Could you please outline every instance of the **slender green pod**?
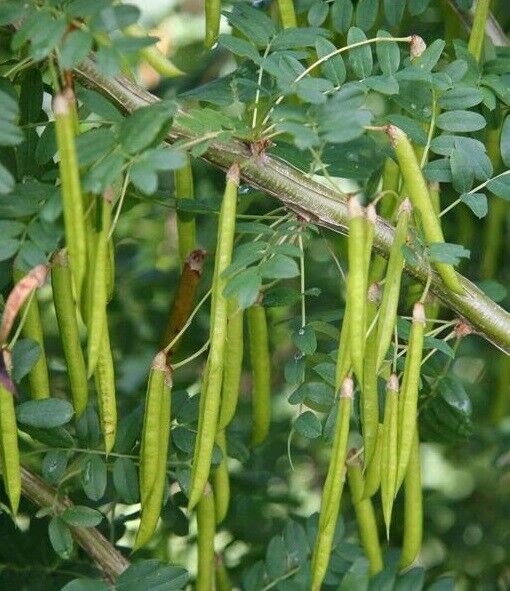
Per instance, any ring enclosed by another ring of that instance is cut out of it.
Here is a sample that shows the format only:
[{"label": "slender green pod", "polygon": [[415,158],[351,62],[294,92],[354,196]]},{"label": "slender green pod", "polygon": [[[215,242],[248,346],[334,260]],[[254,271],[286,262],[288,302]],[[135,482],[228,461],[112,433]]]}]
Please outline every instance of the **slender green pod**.
[{"label": "slender green pod", "polygon": [[367,285],[372,254],[372,250],[375,231],[375,225],[377,218],[377,212],[374,204],[370,203],[366,208],[365,225],[365,273],[366,277],[365,282]]},{"label": "slender green pod", "polygon": [[207,482],[197,507],[197,549],[198,553],[197,560],[197,576],[195,586],[195,591],[211,591],[214,587],[214,541],[216,520],[215,513],[215,506],[213,490]]},{"label": "slender green pod", "polygon": [[[191,252],[196,248],[196,229],[195,216],[190,213],[177,210],[177,229],[178,247],[181,264],[183,266]],[[177,200],[184,199],[194,199],[194,189],[193,176],[190,157],[188,155],[185,166],[175,171],[174,174],[175,196]]]},{"label": "slender green pod", "polygon": [[144,412],[156,412],[157,426],[154,434],[157,441],[153,454],[149,455],[149,446],[153,444],[153,440],[147,440],[144,446],[144,437],[148,435],[146,427],[151,421],[144,422],[144,427],[142,435],[142,442],[140,468],[140,486],[142,482],[142,466],[143,468],[144,490],[142,498],[142,510],[141,519],[134,545],[134,549],[138,549],[150,540],[157,526],[164,497],[166,479],[168,450],[171,421],[171,376],[170,371],[166,364],[166,356],[164,352],[159,352],[154,359],[149,377],[148,396],[153,395],[152,402],[159,401],[159,406],[155,411],[153,405]]},{"label": "slender green pod", "polygon": [[11,381],[6,376],[0,375],[0,457],[5,490],[11,506],[12,513],[16,515],[18,510],[21,493],[21,469],[18,445],[17,425],[16,420],[14,402],[14,389]]},{"label": "slender green pod", "polygon": [[346,458],[354,387],[352,378],[346,377],[342,384],[338,406],[335,431],[328,471],[323,490],[318,527],[318,531],[312,558],[312,591],[320,591],[327,569],[331,552],[340,506],[344,483],[345,462]]},{"label": "slender green pod", "polygon": [[340,390],[343,381],[349,372],[351,368],[350,344],[349,339],[349,329],[350,319],[349,302],[346,300],[342,322],[339,336],[337,357],[336,361],[335,378],[335,387],[336,391]]},{"label": "slender green pod", "polygon": [[107,455],[112,449],[115,442],[117,426],[117,417],[114,368],[108,328],[107,322],[105,324],[101,339],[99,354],[94,374],[101,428],[103,435],[105,448]]},{"label": "slender green pod", "polygon": [[294,7],[293,0],[277,0],[278,9],[281,23],[283,28],[293,28],[297,27],[297,20]]},{"label": "slender green pod", "polygon": [[248,307],[247,314],[250,348],[250,357],[252,372],[252,431],[251,442],[252,446],[257,446],[265,440],[269,431],[271,416],[271,386],[270,359],[266,313],[264,307],[258,303]]},{"label": "slender green pod", "polygon": [[227,459],[227,446],[225,429],[217,432],[216,441],[222,452],[222,460],[215,470],[213,476],[213,485],[215,506],[216,524],[221,523],[227,515],[230,501],[230,483]]},{"label": "slender green pod", "polygon": [[230,423],[234,417],[237,406],[239,394],[242,370],[244,342],[243,337],[243,310],[238,307],[236,299],[233,298],[228,301],[228,311],[227,334],[225,348],[225,365],[224,369],[220,412],[218,422],[218,430],[225,429]]},{"label": "slender green pod", "polygon": [[389,535],[393,505],[396,494],[396,486],[398,459],[397,453],[398,433],[398,399],[399,385],[397,376],[393,373],[387,382],[383,428],[383,437],[381,457],[381,497],[384,521],[386,529],[387,538],[389,539]]},{"label": "slender green pod", "polygon": [[413,317],[403,376],[403,385],[399,403],[398,469],[397,480],[397,491],[400,487],[405,476],[413,443],[417,422],[417,408],[424,335],[424,329],[426,321],[424,307],[421,302],[417,302],[413,309]]},{"label": "slender green pod", "polygon": [[475,11],[473,19],[473,23],[468,43],[468,50],[476,61],[480,62],[481,60],[485,36],[485,32],[486,22],[488,17],[491,0],[478,0],[475,4]]},{"label": "slender green pod", "polygon": [[62,201],[66,244],[68,248],[71,269],[77,301],[80,301],[82,287],[85,275],[86,261],[87,257],[84,219],[83,202],[78,162],[75,143],[75,124],[73,108],[66,93],[59,93],[53,97],[53,109],[55,121],[55,128],[58,151]]},{"label": "slender green pod", "polygon": [[108,255],[108,237],[111,221],[112,202],[111,201],[111,191],[106,191],[102,199],[100,199],[101,219],[101,228],[97,235],[95,247],[95,256],[93,269],[92,286],[93,298],[90,299],[90,306],[88,312],[88,333],[87,344],[88,376],[90,377],[93,373],[98,360],[102,339],[102,334],[106,323],[107,289],[107,283],[106,278]]},{"label": "slender green pod", "polygon": [[221,555],[215,554],[215,591],[232,591],[232,584],[228,572]]},{"label": "slender green pod", "polygon": [[221,0],[205,0],[205,20],[206,26],[204,44],[207,49],[210,49],[214,47],[218,40],[220,27],[221,7]]},{"label": "slender green pod", "polygon": [[87,405],[88,399],[88,388],[85,362],[80,341],[76,312],[76,308],[72,290],[72,280],[67,251],[64,249],[57,252],[52,258],[51,277],[54,306],[63,350],[66,363],[70,389],[76,416],[80,417]]},{"label": "slender green pod", "polygon": [[[140,56],[159,74],[164,77],[173,78],[183,75],[183,72],[178,68],[154,45],[151,45],[140,49]],[[124,33],[131,37],[140,37],[144,38],[149,35],[145,29],[136,23],[124,28]]]},{"label": "slender green pod", "polygon": [[402,203],[399,212],[395,236],[390,252],[380,310],[377,326],[377,342],[376,371],[380,368],[385,358],[393,336],[397,315],[397,311],[399,300],[400,288],[404,262],[404,257],[402,248],[406,241],[411,211],[411,202],[406,198]]},{"label": "slender green pod", "polygon": [[[31,399],[47,399],[50,395],[50,387],[42,324],[40,314],[39,304],[37,298],[37,292],[35,291],[31,300],[24,303],[20,310],[22,315],[25,314],[25,318],[21,333],[24,338],[30,339],[38,344],[40,352],[38,359],[28,374],[28,380]],[[22,281],[24,274],[18,270],[14,270],[14,277],[17,282]]]},{"label": "slender green pod", "polygon": [[[434,210],[426,183],[412,146],[406,134],[399,128],[393,125],[387,125],[386,130],[394,148],[408,195],[414,208],[419,214],[425,238],[429,243],[441,243],[445,241],[439,219]],[[462,293],[463,289],[453,266],[445,263],[433,263],[446,286],[455,293]]]},{"label": "slender green pod", "polygon": [[209,476],[220,405],[227,322],[227,299],[222,295],[226,282],[222,274],[231,262],[235,229],[237,194],[240,173],[238,164],[233,164],[227,173],[227,183],[221,208],[213,280],[213,289],[211,305],[210,345],[209,354],[203,378],[200,402],[198,430],[195,444],[190,487],[189,504],[190,509],[196,505],[201,497]]},{"label": "slender green pod", "polygon": [[349,334],[350,352],[353,368],[359,383],[362,383],[365,336],[366,309],[366,296],[365,233],[365,218],[364,211],[356,197],[352,196],[348,202],[348,228],[349,232],[348,241],[348,254],[349,272],[347,282],[347,297],[349,309]]},{"label": "slender green pod", "polygon": [[[376,446],[379,416],[378,385],[378,377],[376,363],[377,342],[372,331],[368,337],[366,342],[362,384],[360,401],[361,409],[361,418],[364,450],[365,464],[369,464],[373,455]],[[376,316],[381,294],[379,285],[375,283],[369,287],[367,297],[367,328],[371,325]]]},{"label": "slender green pod", "polygon": [[428,187],[430,197],[433,208],[436,215],[439,216],[441,211],[440,190],[440,184],[434,180],[433,182],[429,182]]},{"label": "slender green pod", "polygon": [[405,569],[412,565],[421,550],[423,530],[423,506],[421,482],[421,466],[418,431],[415,430],[411,452],[404,483],[404,490],[405,494],[404,503],[404,527],[401,558],[400,559],[400,568]]},{"label": "slender green pod", "polygon": [[354,508],[361,543],[369,562],[370,574],[374,576],[383,569],[383,562],[381,549],[378,536],[377,523],[372,503],[369,498],[364,498],[364,491],[365,485],[362,472],[361,463],[357,454],[357,450],[351,450],[355,452],[351,459],[347,459],[347,478],[351,494],[351,498]]},{"label": "slender green pod", "polygon": [[380,486],[381,478],[381,462],[382,456],[383,436],[384,432],[382,423],[378,423],[376,443],[372,457],[368,464],[365,465],[365,482],[364,497],[369,498],[374,495],[375,495]]},{"label": "slender green pod", "polygon": [[115,249],[112,238],[109,238],[107,245],[106,275],[106,285],[107,303],[109,303],[113,297],[115,285]]}]

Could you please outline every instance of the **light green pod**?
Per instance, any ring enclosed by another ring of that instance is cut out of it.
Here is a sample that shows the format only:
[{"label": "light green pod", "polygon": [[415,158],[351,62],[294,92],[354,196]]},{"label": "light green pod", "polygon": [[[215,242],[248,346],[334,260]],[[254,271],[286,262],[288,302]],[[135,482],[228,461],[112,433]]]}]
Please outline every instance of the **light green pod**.
[{"label": "light green pod", "polygon": [[221,0],[205,0],[205,14],[206,26],[204,44],[207,49],[213,48],[217,42],[219,34],[221,11]]},{"label": "light green pod", "polygon": [[[184,212],[177,210],[177,227],[178,247],[181,264],[182,267],[186,262],[189,256],[196,248],[196,224],[194,215],[188,212]],[[193,175],[190,158],[187,158],[185,166],[175,171],[174,174],[175,196],[177,200],[184,199],[194,199],[194,190]]]},{"label": "light green pod", "polygon": [[277,0],[278,9],[282,26],[284,29],[289,28],[293,28],[297,27],[297,20],[294,7],[293,0]]},{"label": "light green pod", "polygon": [[381,458],[381,497],[384,521],[386,529],[387,538],[389,539],[389,535],[393,505],[396,494],[397,463],[398,461],[397,453],[398,431],[398,393],[399,387],[397,375],[392,374],[388,381],[386,391],[384,420],[383,425],[383,438]]},{"label": "light green pod", "polygon": [[109,335],[108,325],[105,323],[101,339],[98,358],[94,374],[101,428],[103,435],[106,453],[108,454],[113,448],[116,436],[117,422],[116,396],[114,367]]},{"label": "light green pod", "polygon": [[365,484],[364,497],[368,498],[375,495],[380,486],[381,478],[381,464],[383,440],[383,424],[379,422],[377,430],[376,445],[371,459],[369,463],[365,465]]},{"label": "light green pod", "polygon": [[197,539],[198,552],[197,561],[197,576],[195,586],[195,591],[211,591],[214,587],[214,541],[216,520],[215,515],[215,507],[213,489],[207,484],[204,490],[197,507],[197,528],[198,532]]},{"label": "light green pod", "polygon": [[13,515],[17,515],[21,493],[21,469],[18,445],[17,427],[14,403],[14,395],[4,383],[0,382],[0,456],[4,486],[8,497]]},{"label": "light green pod", "polygon": [[227,515],[230,501],[230,483],[227,459],[227,449],[226,434],[224,430],[217,432],[216,441],[222,452],[222,459],[220,463],[216,468],[213,475],[213,486],[215,505],[216,524],[221,523]]},{"label": "light green pod", "polygon": [[[173,64],[171,60],[164,55],[154,44],[141,49],[140,52],[141,57],[158,73],[162,76],[172,78],[183,75],[183,72]],[[144,38],[148,36],[147,32],[144,28],[137,24],[133,24],[123,29],[126,34],[131,37],[140,37]]]},{"label": "light green pod", "polygon": [[413,564],[421,549],[423,532],[423,506],[421,482],[421,467],[418,432],[416,429],[414,436],[412,448],[404,483],[404,490],[405,494],[404,503],[404,528],[400,566],[403,570],[409,567]]}]

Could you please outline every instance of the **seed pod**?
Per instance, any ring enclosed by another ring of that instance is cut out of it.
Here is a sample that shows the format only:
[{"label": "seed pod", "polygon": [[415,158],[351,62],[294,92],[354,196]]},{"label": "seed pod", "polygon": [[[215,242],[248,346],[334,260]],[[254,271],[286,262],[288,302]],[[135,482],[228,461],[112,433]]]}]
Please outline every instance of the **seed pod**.
[{"label": "seed pod", "polygon": [[228,572],[221,555],[215,554],[215,585],[216,583],[215,591],[232,591],[232,586]]},{"label": "seed pod", "polygon": [[421,549],[422,541],[423,519],[423,507],[421,483],[421,466],[418,433],[416,429],[414,436],[410,457],[406,473],[404,484],[405,497],[404,502],[404,528],[400,566],[403,569],[407,568],[413,564]]},{"label": "seed pod", "polygon": [[398,421],[398,393],[399,387],[397,375],[392,374],[388,381],[386,390],[385,407],[383,427],[383,439],[381,459],[381,498],[387,538],[389,539],[389,534],[393,505],[396,494],[397,463]]},{"label": "seed pod", "polygon": [[348,376],[343,382],[337,412],[335,432],[327,475],[323,490],[317,537],[312,558],[312,591],[320,591],[327,569],[340,507],[341,498],[344,484],[344,473],[351,413],[353,393],[353,380]]},{"label": "seed pod", "polygon": [[86,245],[84,219],[83,202],[75,142],[75,124],[72,104],[65,93],[56,94],[53,100],[53,109],[55,120],[55,128],[59,159],[59,165],[64,224],[66,244],[68,248],[71,269],[77,300],[80,301],[82,286],[85,274],[86,262]]},{"label": "seed pod", "polygon": [[[406,134],[400,128],[388,124],[386,131],[393,145],[408,194],[414,209],[419,212],[424,235],[428,243],[444,243],[444,238],[439,219],[435,213],[423,175],[412,146]],[[460,294],[464,291],[453,266],[445,263],[433,263],[447,287],[454,292]]]},{"label": "seed pod", "polygon": [[376,207],[371,203],[366,207],[365,228],[365,285],[368,284],[368,280],[372,251],[375,229],[375,225],[377,218]]},{"label": "seed pod", "polygon": [[383,424],[379,422],[377,430],[376,444],[370,462],[366,464],[365,477],[365,484],[364,497],[369,498],[375,494],[379,488],[381,480],[381,464],[383,440]]},{"label": "seed pod", "polygon": [[[196,247],[196,233],[195,218],[193,214],[177,210],[177,228],[178,246],[181,264],[184,265],[190,254]],[[175,196],[177,200],[184,199],[194,199],[194,194],[193,177],[191,163],[188,156],[185,167],[179,169],[174,172]]]},{"label": "seed pod", "polygon": [[396,320],[404,258],[402,248],[406,241],[409,221],[411,213],[411,204],[406,198],[400,207],[395,237],[391,248],[382,298],[377,326],[377,344],[376,371],[378,371],[381,365],[384,360],[393,336]]},{"label": "seed pod", "polygon": [[344,380],[350,372],[351,365],[349,329],[350,319],[349,303],[347,299],[345,306],[339,338],[335,374],[335,390],[339,390]]},{"label": "seed pod", "polygon": [[149,376],[146,398],[146,404],[140,454],[140,487],[142,511],[141,520],[134,545],[134,549],[141,547],[150,540],[156,528],[160,514],[165,490],[168,449],[171,420],[171,376],[167,366],[165,353],[159,352],[154,358]]},{"label": "seed pod", "polygon": [[216,434],[216,442],[222,452],[222,460],[215,470],[213,476],[213,485],[215,506],[216,524],[221,523],[227,515],[230,501],[230,484],[227,460],[227,453],[226,434],[223,429]]},{"label": "seed pod", "polygon": [[243,310],[239,309],[235,298],[228,300],[228,311],[227,334],[225,349],[225,364],[224,369],[220,412],[218,422],[218,430],[223,430],[228,426],[234,417],[238,401],[242,368],[244,343],[243,338]]},{"label": "seed pod", "polygon": [[289,28],[293,28],[297,27],[297,20],[293,4],[293,0],[277,0],[277,2],[280,18],[281,24],[284,29]]},{"label": "seed pod", "polygon": [[347,460],[347,478],[351,494],[351,499],[354,507],[359,534],[361,543],[365,551],[365,554],[369,561],[371,575],[373,576],[383,569],[383,563],[381,550],[378,537],[377,524],[373,507],[371,500],[363,497],[365,485],[363,478],[361,466],[358,455],[356,456],[357,450],[352,450],[354,456]]},{"label": "seed pod", "polygon": [[220,28],[221,4],[221,0],[205,0],[205,16],[206,26],[204,44],[207,49],[213,48],[217,42]]},{"label": "seed pod", "polygon": [[265,309],[260,303],[248,307],[247,314],[250,344],[250,356],[252,371],[252,434],[251,441],[253,447],[262,443],[266,438],[269,430],[271,417],[271,404],[270,361],[267,324]]},{"label": "seed pod", "polygon": [[[21,317],[25,314],[25,318],[21,332],[22,336],[35,342],[39,345],[40,353],[37,361],[30,371],[28,375],[30,394],[31,398],[36,399],[44,399],[50,397],[50,388],[42,325],[40,314],[39,304],[37,298],[36,286],[44,282],[42,276],[46,277],[47,267],[41,270],[41,276],[39,280],[33,276],[37,268],[32,269],[29,274],[24,276],[20,271],[14,270],[14,277],[18,282],[10,294],[20,293],[22,288],[23,284],[27,285],[33,278],[34,284],[34,288],[24,292],[28,295],[34,291],[31,301],[22,304],[20,309]],[[9,301],[14,302],[14,298],[10,295],[6,304],[6,310],[8,309]]]},{"label": "seed pod", "polygon": [[55,310],[58,325],[66,364],[74,410],[77,417],[81,416],[87,405],[88,397],[88,387],[85,363],[80,342],[76,313],[76,308],[72,291],[72,282],[67,253],[65,249],[56,253],[52,259],[51,277]]},{"label": "seed pod", "polygon": [[21,492],[21,470],[18,445],[17,427],[14,404],[14,387],[10,379],[2,362],[0,372],[0,460],[5,490],[10,503],[13,515],[17,515]]},{"label": "seed pod", "polygon": [[[184,73],[178,68],[154,45],[151,45],[140,49],[140,54],[147,63],[159,74],[164,77],[173,78],[181,75]],[[144,38],[148,36],[148,33],[140,26],[136,24],[133,24],[123,29],[125,34],[131,37]]]},{"label": "seed pod", "polygon": [[198,429],[194,451],[189,498],[189,509],[193,508],[201,497],[209,475],[221,399],[221,393],[227,320],[227,301],[223,294],[226,281],[222,275],[231,262],[235,229],[237,198],[237,189],[239,182],[239,165],[233,164],[227,174],[227,182],[220,214],[216,253],[211,306],[210,339],[209,355],[203,377],[200,404]]},{"label": "seed pod", "polygon": [[399,403],[398,471],[397,478],[397,491],[400,487],[406,473],[417,423],[417,408],[424,335],[425,317],[424,308],[422,302],[417,302],[413,309],[413,319],[404,369],[402,390]]},{"label": "seed pod", "polygon": [[348,248],[349,274],[347,281],[347,297],[349,309],[349,331],[350,353],[353,366],[358,382],[362,384],[364,349],[365,339],[366,303],[365,242],[365,222],[363,209],[359,204],[356,197],[350,197],[348,204],[349,227]]},{"label": "seed pod", "polygon": [[214,582],[214,546],[215,526],[216,522],[215,515],[215,508],[213,491],[209,484],[207,483],[197,507],[197,525],[198,535],[197,540],[198,552],[197,577],[195,585],[196,591],[212,591]]},{"label": "seed pod", "polygon": [[101,428],[103,435],[106,453],[108,454],[112,449],[115,443],[117,424],[117,417],[114,368],[108,326],[106,322],[102,334],[97,363],[94,374]]}]

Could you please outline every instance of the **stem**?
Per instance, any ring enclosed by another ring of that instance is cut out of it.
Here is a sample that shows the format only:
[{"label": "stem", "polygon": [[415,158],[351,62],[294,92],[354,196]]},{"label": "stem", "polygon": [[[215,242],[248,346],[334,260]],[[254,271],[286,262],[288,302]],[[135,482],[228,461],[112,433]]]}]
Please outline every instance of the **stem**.
[{"label": "stem", "polygon": [[[303,173],[285,162],[267,154],[253,155],[245,144],[235,140],[225,142],[213,141],[201,157],[225,171],[235,162],[243,161],[242,176],[245,182],[277,198],[285,205],[306,220],[342,233],[347,234],[347,210],[345,196],[309,178]],[[432,271],[431,290],[455,313],[469,322],[478,333],[503,351],[510,353],[510,315],[467,279],[459,275],[459,279],[463,288],[463,294],[452,293],[443,283],[437,273]],[[125,112],[129,112],[157,101],[156,97],[122,77],[105,77],[91,60],[84,60],[75,71],[82,82],[100,92]],[[385,220],[378,218],[375,225],[374,248],[387,258],[394,239],[394,228]],[[406,271],[425,284],[430,273],[429,266],[418,257],[416,262],[406,264]],[[194,133],[175,125],[167,137],[167,141],[172,143],[179,139],[195,137]]]},{"label": "stem", "polygon": [[[99,566],[108,580],[113,583],[121,573],[129,567],[129,561],[95,528],[83,528],[70,526],[70,528],[74,539]],[[41,479],[23,466],[21,470],[23,495],[40,507],[52,507],[56,513],[60,513],[73,504],[67,497],[57,498],[56,491],[44,483]]]},{"label": "stem", "polygon": [[490,1],[492,0],[477,0],[476,3],[474,17],[468,44],[468,51],[472,54],[476,61],[480,62],[482,53],[487,19],[489,13]]}]

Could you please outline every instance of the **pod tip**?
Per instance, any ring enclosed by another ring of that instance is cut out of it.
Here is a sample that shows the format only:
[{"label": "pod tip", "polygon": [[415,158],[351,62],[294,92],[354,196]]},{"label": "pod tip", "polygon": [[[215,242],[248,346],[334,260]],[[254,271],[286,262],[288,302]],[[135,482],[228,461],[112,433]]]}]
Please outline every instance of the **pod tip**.
[{"label": "pod tip", "polygon": [[377,214],[375,205],[371,202],[366,208],[366,215],[367,219],[371,224],[375,224],[377,219]]},{"label": "pod tip", "polygon": [[235,184],[239,185],[240,177],[240,168],[239,164],[235,161],[230,167],[227,172],[227,180],[230,181],[234,182]]},{"label": "pod tip", "polygon": [[425,324],[426,320],[425,312],[425,308],[422,302],[416,302],[413,308],[413,315],[412,313],[413,322],[419,322],[423,324]]},{"label": "pod tip", "polygon": [[387,389],[390,391],[394,392],[398,392],[399,390],[399,382],[398,378],[396,374],[391,374],[387,382]]},{"label": "pod tip", "polygon": [[412,205],[410,200],[406,197],[401,203],[399,208],[398,215],[405,213],[408,214],[412,211]]},{"label": "pod tip", "polygon": [[367,296],[369,301],[376,304],[379,304],[381,300],[382,294],[380,284],[377,282],[373,282],[369,287]]},{"label": "pod tip", "polygon": [[348,198],[348,218],[351,219],[358,217],[362,217],[364,215],[364,211],[356,196],[353,195]]},{"label": "pod tip", "polygon": [[340,397],[344,398],[348,398],[353,399],[354,385],[353,379],[349,376],[347,376],[342,383],[341,387],[340,396]]},{"label": "pod tip", "polygon": [[410,55],[412,59],[420,57],[426,49],[426,44],[422,37],[418,35],[414,34],[411,36],[410,47]]},{"label": "pod tip", "polygon": [[57,94],[53,97],[52,104],[52,109],[55,115],[61,115],[61,116],[69,114],[69,98],[62,92]]}]

